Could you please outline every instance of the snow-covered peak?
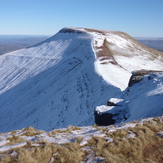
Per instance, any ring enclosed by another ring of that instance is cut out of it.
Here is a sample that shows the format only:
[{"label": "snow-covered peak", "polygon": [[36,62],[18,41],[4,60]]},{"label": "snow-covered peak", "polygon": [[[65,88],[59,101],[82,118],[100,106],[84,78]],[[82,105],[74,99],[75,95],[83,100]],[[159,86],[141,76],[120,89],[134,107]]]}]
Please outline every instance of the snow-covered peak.
[{"label": "snow-covered peak", "polygon": [[50,38],[34,46],[9,53],[0,56],[1,73],[0,74],[0,118],[1,120],[0,131],[7,131],[30,126],[48,131],[54,128],[67,127],[68,125],[83,126],[94,124],[94,108],[97,106],[106,104],[108,99],[116,97],[124,90],[127,88],[132,71],[136,69],[148,69],[161,70],[163,66],[161,59],[161,53],[156,54],[155,51],[150,52],[148,48],[144,48],[127,35],[121,32],[106,31],[82,28],[63,28],[56,34]]}]

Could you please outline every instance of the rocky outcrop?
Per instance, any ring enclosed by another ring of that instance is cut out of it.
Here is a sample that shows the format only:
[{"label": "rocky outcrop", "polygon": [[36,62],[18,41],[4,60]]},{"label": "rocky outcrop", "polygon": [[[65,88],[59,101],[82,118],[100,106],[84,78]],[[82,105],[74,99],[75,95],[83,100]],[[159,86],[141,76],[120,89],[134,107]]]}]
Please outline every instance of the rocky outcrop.
[{"label": "rocky outcrop", "polygon": [[107,106],[123,106],[121,105],[115,104],[114,102],[108,101],[107,104]]},{"label": "rocky outcrop", "polygon": [[137,71],[133,71],[132,74],[132,75],[129,81],[128,87],[130,87],[135,83],[139,82],[143,79],[144,75],[153,74],[162,72],[162,71],[148,70],[135,70]]},{"label": "rocky outcrop", "polygon": [[104,113],[100,114],[99,112],[95,110],[94,113],[95,119],[95,123],[100,126],[105,126],[115,124],[115,120],[113,118],[114,115],[110,113]]},{"label": "rocky outcrop", "polygon": [[66,27],[62,29],[58,32],[61,33],[71,33],[84,34],[82,33],[86,34],[86,32],[78,29],[76,28],[77,29],[73,28],[75,29]]},{"label": "rocky outcrop", "polygon": [[109,111],[114,109],[116,107],[120,108],[123,106],[118,104],[116,104],[122,100],[120,99],[115,99],[115,98],[107,102],[107,106],[105,105],[104,105],[97,107],[94,109],[95,123],[100,126],[104,126],[111,125],[116,123],[116,120],[113,118],[117,115],[120,114],[118,110],[118,112],[111,112],[113,111],[109,112]]}]

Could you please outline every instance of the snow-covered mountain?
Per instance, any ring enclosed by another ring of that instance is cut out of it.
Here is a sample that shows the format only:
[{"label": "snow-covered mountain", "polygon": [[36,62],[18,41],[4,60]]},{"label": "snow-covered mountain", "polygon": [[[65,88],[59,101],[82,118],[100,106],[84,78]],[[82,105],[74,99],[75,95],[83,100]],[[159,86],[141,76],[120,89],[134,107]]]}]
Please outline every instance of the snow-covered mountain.
[{"label": "snow-covered mountain", "polygon": [[0,57],[0,111],[0,132],[5,132],[10,130],[19,129],[30,126],[48,131],[57,128],[66,127],[70,125],[82,126],[94,124],[94,107],[105,104],[110,98],[120,96],[122,91],[126,89],[133,70],[145,69],[154,70],[163,70],[163,53],[157,51],[146,47],[142,45],[126,34],[121,32],[96,30],[80,28],[64,28],[55,35],[47,40],[32,47],[5,54]]}]

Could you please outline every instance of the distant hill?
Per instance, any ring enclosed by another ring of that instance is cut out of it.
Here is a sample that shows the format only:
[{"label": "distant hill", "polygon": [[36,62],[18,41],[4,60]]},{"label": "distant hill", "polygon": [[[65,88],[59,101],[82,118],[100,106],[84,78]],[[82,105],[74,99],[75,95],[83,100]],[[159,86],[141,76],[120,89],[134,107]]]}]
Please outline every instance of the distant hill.
[{"label": "distant hill", "polygon": [[138,38],[139,37],[135,38],[136,40],[145,45],[149,47],[157,50],[163,52],[163,38],[142,38],[140,37]]},{"label": "distant hill", "polygon": [[[36,44],[42,41],[47,39],[47,38],[51,36],[49,36],[39,35],[41,36],[33,35],[0,35],[0,55],[17,50],[31,46]],[[163,52],[163,38],[151,38],[135,37],[136,40],[146,46],[157,50]]]},{"label": "distant hill", "polygon": [[48,38],[50,36],[45,36],[29,35],[0,35],[0,55],[13,51],[28,47],[36,44]]}]

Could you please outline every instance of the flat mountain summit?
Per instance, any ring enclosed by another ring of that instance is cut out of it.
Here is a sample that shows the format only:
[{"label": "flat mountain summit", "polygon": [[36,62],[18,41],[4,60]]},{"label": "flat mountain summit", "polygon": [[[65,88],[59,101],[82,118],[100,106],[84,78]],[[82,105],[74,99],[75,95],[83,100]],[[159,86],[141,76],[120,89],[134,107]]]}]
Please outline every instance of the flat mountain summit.
[{"label": "flat mountain summit", "polygon": [[[128,35],[122,32],[98,30],[82,28],[63,28],[56,34],[50,38],[34,46],[5,54],[0,57],[0,62],[1,68],[0,79],[0,132],[5,132],[26,127],[33,126],[34,128],[49,131],[56,128],[68,127],[68,125],[83,126],[92,125],[95,123],[94,116],[94,109],[96,106],[105,105],[109,99],[114,97],[119,98],[123,98],[123,93],[127,87],[133,71],[143,69],[148,70],[163,71],[163,53],[156,51],[141,44]],[[161,90],[155,94],[162,98],[162,77],[160,73],[158,78],[156,77],[151,80],[153,83],[155,78],[158,82],[156,86]],[[133,120],[135,117],[130,115],[129,119]],[[141,118],[140,114],[137,118]],[[139,101],[134,102],[138,103]]]}]

